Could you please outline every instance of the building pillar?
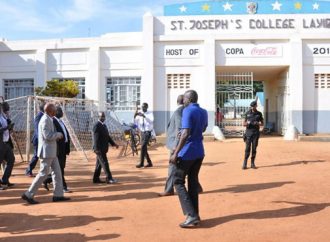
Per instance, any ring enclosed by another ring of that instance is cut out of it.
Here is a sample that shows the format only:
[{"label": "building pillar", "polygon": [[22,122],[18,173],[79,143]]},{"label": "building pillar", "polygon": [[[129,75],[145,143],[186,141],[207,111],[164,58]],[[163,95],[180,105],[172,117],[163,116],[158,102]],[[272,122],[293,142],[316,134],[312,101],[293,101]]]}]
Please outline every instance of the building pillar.
[{"label": "building pillar", "polygon": [[149,110],[158,111],[154,109],[154,53],[154,18],[151,13],[147,12],[143,17],[143,64],[144,68],[142,77],[141,86],[141,102],[147,102],[149,106]]},{"label": "building pillar", "polygon": [[100,50],[99,46],[93,46],[89,49],[88,56],[88,69],[88,73],[86,77],[85,85],[86,85],[85,91],[86,99],[90,99],[95,100],[100,102],[100,110],[104,108],[104,107],[103,103],[106,101],[105,96],[106,98],[105,91],[105,80],[100,80]]},{"label": "building pillar", "polygon": [[48,81],[47,70],[47,50],[45,49],[37,49],[36,54],[36,60],[35,71],[36,69],[34,84],[34,88],[39,87],[43,87],[46,85],[46,81]]},{"label": "building pillar", "polygon": [[197,90],[199,95],[199,102],[202,108],[206,109],[208,113],[208,127],[206,133],[210,134],[214,126],[215,114],[215,95],[216,89],[215,91],[216,72],[215,68],[216,64],[216,56],[215,39],[210,36],[204,40],[204,51],[205,49],[204,58],[204,79],[199,81],[203,82],[203,88],[201,88],[201,91]]},{"label": "building pillar", "polygon": [[290,97],[289,106],[289,110],[291,110],[291,124],[297,129],[299,133],[303,133],[303,55],[303,47],[301,38],[297,37],[290,38],[291,59],[289,73],[289,87]]}]

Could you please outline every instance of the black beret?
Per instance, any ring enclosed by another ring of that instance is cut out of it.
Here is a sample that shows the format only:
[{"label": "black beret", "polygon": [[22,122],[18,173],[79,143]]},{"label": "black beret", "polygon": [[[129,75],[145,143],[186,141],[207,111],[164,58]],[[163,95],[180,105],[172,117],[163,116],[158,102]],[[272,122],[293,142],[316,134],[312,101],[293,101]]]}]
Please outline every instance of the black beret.
[{"label": "black beret", "polygon": [[257,105],[257,102],[255,101],[253,101],[250,103],[250,107],[253,107]]}]

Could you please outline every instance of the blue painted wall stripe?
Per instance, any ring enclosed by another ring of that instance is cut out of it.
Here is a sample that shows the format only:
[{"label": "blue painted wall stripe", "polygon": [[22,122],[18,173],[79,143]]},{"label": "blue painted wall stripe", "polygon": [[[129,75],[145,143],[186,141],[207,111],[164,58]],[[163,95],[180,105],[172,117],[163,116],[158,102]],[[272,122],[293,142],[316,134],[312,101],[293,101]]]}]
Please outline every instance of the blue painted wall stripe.
[{"label": "blue painted wall stripe", "polygon": [[174,4],[164,6],[164,16],[206,15],[240,15],[249,14],[247,6],[251,3],[256,3],[256,14],[321,14],[330,13],[330,1],[325,1],[320,0],[316,1],[306,0],[279,0],[251,1],[229,0],[227,1],[205,1],[188,3]]}]

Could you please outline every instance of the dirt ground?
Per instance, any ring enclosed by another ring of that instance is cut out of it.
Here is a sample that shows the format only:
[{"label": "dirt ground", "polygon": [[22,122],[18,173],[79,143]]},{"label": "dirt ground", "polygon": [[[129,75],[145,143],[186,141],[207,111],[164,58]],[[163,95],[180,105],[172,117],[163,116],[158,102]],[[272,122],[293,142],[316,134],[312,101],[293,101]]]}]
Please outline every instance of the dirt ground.
[{"label": "dirt ground", "polygon": [[283,141],[280,137],[260,138],[256,163],[259,169],[241,170],[244,144],[240,139],[233,139],[222,142],[205,142],[206,154],[200,174],[200,181],[205,191],[200,196],[200,214],[202,221],[201,226],[195,229],[182,229],[178,226],[184,219],[177,196],[160,197],[156,195],[163,190],[167,173],[168,153],[164,146],[156,144],[149,149],[154,164],[152,168],[136,169],[137,157],[130,155],[118,158],[119,150],[110,149],[109,156],[112,171],[115,178],[119,179],[120,183],[114,185],[92,184],[92,177],[96,157],[90,152],[90,162],[85,161],[77,154],[69,155],[66,171],[68,186],[74,192],[67,195],[73,199],[69,202],[51,203],[52,193],[41,188],[35,198],[41,203],[37,205],[28,205],[21,200],[20,196],[32,182],[32,178],[23,175],[26,164],[16,165],[11,182],[17,184],[12,188],[0,192],[0,241],[30,242],[47,241],[185,241],[260,241],[264,242],[273,241],[289,242],[296,241],[330,241],[330,143],[298,142]]}]

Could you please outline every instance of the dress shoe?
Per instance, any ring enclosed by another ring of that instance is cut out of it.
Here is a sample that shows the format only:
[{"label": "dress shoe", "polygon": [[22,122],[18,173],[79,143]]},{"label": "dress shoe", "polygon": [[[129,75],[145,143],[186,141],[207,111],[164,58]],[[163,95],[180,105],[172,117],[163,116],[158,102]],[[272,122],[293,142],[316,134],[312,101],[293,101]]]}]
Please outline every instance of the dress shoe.
[{"label": "dress shoe", "polygon": [[9,182],[5,183],[1,182],[3,183],[1,184],[9,188],[10,187],[14,186],[15,184]]},{"label": "dress shoe", "polygon": [[96,184],[104,183],[106,182],[99,179],[97,180],[93,180],[93,183]]},{"label": "dress shoe", "polygon": [[157,195],[161,197],[166,196],[173,196],[174,194],[174,192],[163,192],[161,193],[160,193]]},{"label": "dress shoe", "polygon": [[21,198],[26,201],[30,204],[37,204],[40,202],[38,202],[32,198],[27,197],[24,193],[23,195],[22,193]]},{"label": "dress shoe", "polygon": [[49,190],[48,183],[47,182],[43,182],[43,186],[48,192]]},{"label": "dress shoe", "polygon": [[244,170],[248,168],[245,166],[242,167],[243,171]]},{"label": "dress shoe", "polygon": [[72,191],[67,188],[63,188],[63,192],[66,193],[72,193]]},{"label": "dress shoe", "polygon": [[144,165],[145,168],[149,167],[153,167],[153,164],[152,163],[148,163],[145,167]]},{"label": "dress shoe", "polygon": [[71,199],[68,197],[63,197],[65,196],[61,197],[53,196],[53,197],[52,201],[55,202],[67,201]]},{"label": "dress shoe", "polygon": [[35,177],[35,175],[31,172],[26,172],[25,175],[29,177]]},{"label": "dress shoe", "polygon": [[114,179],[109,179],[107,182],[107,184],[114,184],[118,183],[118,180]]},{"label": "dress shoe", "polygon": [[181,228],[189,228],[198,226],[200,222],[200,220],[199,216],[194,217],[190,216],[187,216],[186,220],[182,223],[180,225]]},{"label": "dress shoe", "polygon": [[252,169],[257,169],[257,168],[253,163],[251,166]]},{"label": "dress shoe", "polygon": [[140,164],[136,165],[136,168],[144,168],[144,166]]}]

